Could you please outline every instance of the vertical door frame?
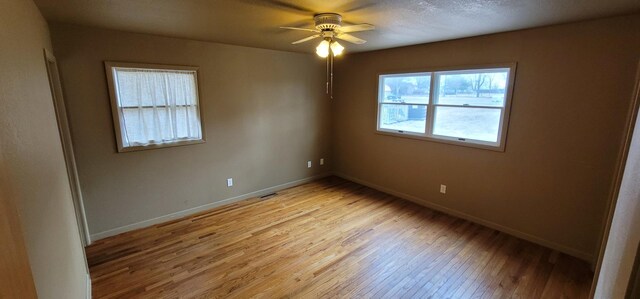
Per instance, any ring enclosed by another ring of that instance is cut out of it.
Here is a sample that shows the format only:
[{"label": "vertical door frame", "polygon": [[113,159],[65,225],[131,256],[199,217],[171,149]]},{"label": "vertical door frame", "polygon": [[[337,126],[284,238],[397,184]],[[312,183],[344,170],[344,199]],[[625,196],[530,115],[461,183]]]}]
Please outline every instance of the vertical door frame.
[{"label": "vertical door frame", "polygon": [[78,175],[73,147],[67,115],[67,112],[62,91],[62,87],[59,75],[56,58],[46,49],[44,49],[44,55],[53,101],[65,162],[66,164],[69,181],[79,232],[83,246],[91,245],[91,238],[89,233]]},{"label": "vertical door frame", "polygon": [[638,120],[638,114],[640,110],[640,62],[638,62],[633,92],[633,96],[627,118],[626,125],[623,137],[622,146],[618,156],[618,162],[614,176],[612,188],[609,195],[610,200],[603,230],[601,232],[600,246],[597,250],[597,257],[591,289],[589,298],[594,298],[595,293],[600,274],[609,236],[622,181],[629,152],[636,122]]}]

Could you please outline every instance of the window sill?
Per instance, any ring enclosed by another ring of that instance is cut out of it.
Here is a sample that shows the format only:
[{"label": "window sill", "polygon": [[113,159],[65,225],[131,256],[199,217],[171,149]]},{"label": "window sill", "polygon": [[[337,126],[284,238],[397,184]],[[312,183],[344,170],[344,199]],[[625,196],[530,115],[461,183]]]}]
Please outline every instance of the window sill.
[{"label": "window sill", "polygon": [[490,145],[478,143],[474,143],[473,141],[460,141],[444,139],[426,136],[420,135],[416,135],[420,133],[411,133],[407,132],[403,133],[390,131],[374,130],[375,134],[394,137],[405,138],[424,141],[440,143],[465,147],[475,148],[493,151],[498,152],[505,152],[505,148],[504,144],[497,146]]},{"label": "window sill", "polygon": [[191,140],[172,142],[168,143],[156,144],[151,144],[143,146],[137,146],[123,147],[118,144],[118,151],[119,153],[139,151],[157,149],[163,148],[174,147],[189,145],[207,143],[203,138],[199,140]]}]

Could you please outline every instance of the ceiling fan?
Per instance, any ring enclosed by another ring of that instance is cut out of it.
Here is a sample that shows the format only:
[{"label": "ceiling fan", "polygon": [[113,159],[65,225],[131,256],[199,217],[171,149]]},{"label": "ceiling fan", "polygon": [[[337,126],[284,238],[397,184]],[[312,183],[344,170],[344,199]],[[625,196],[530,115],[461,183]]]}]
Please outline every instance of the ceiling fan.
[{"label": "ceiling fan", "polygon": [[329,94],[331,99],[333,98],[333,57],[342,54],[344,47],[335,39],[338,39],[355,44],[364,44],[366,41],[350,34],[352,32],[366,31],[376,29],[373,25],[364,23],[354,25],[342,26],[342,15],[335,13],[322,13],[314,15],[315,29],[292,27],[279,27],[285,29],[304,31],[316,33],[314,35],[292,42],[292,44],[300,44],[318,38],[323,38],[316,48],[316,54],[323,58],[327,58],[327,70],[326,93]]},{"label": "ceiling fan", "polygon": [[342,15],[335,13],[322,13],[314,15],[315,29],[292,27],[279,27],[285,29],[304,31],[317,33],[311,36],[292,42],[292,44],[297,44],[306,42],[318,38],[322,38],[323,39],[316,48],[316,53],[321,57],[327,57],[331,53],[333,57],[340,55],[345,48],[334,39],[338,39],[355,44],[364,44],[366,41],[350,34],[352,32],[366,31],[376,29],[373,25],[364,23],[360,24],[344,26],[342,24]]}]

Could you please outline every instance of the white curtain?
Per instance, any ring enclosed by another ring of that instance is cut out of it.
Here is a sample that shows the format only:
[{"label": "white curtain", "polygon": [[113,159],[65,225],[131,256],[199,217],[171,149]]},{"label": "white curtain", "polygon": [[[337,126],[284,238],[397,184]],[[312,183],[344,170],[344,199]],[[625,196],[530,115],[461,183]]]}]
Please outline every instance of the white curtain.
[{"label": "white curtain", "polygon": [[197,94],[196,71],[138,69],[126,68],[115,68],[123,145],[125,147],[167,143],[186,140],[201,140],[202,136]]}]

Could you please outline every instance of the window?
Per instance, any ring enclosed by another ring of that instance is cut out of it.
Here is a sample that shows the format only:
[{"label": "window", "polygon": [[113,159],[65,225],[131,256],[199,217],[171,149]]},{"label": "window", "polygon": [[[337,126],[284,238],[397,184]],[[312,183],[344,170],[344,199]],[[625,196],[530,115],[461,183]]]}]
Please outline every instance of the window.
[{"label": "window", "polygon": [[395,74],[384,74],[379,76],[378,107],[377,130],[383,133],[425,139],[492,149],[503,150],[510,104],[511,92],[516,64],[494,67],[471,69]]},{"label": "window", "polygon": [[197,82],[197,68],[193,67],[150,65],[125,63],[105,62],[110,93],[113,118],[119,152],[198,143],[204,142],[201,121]]}]

